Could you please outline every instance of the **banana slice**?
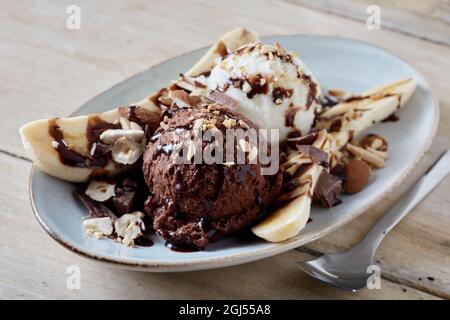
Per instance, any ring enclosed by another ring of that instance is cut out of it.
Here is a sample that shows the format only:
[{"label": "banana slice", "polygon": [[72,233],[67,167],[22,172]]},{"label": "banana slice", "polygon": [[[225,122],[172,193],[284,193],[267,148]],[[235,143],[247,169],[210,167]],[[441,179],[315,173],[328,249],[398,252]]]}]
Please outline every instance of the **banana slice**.
[{"label": "banana slice", "polygon": [[246,44],[257,42],[259,41],[258,35],[254,32],[244,28],[240,27],[230,31],[222,36],[205,54],[187,73],[188,76],[194,77],[210,72],[216,64],[218,58],[221,58],[227,54],[242,46]]},{"label": "banana slice", "polygon": [[323,169],[320,165],[314,164],[301,177],[300,182],[303,190],[302,194],[285,206],[275,211],[262,221],[251,229],[254,234],[268,241],[275,242],[281,242],[296,236],[305,226],[309,218],[312,194],[319,176]]},{"label": "banana slice", "polygon": [[381,121],[389,116],[397,110],[403,107],[409,99],[416,88],[417,84],[413,79],[403,79],[398,81],[384,85],[376,87],[357,96],[349,98],[347,102],[341,103],[327,110],[320,115],[316,125],[316,129],[326,129],[332,131],[352,131],[355,136],[365,130],[374,124]]},{"label": "banana slice", "polygon": [[[68,118],[36,120],[25,125],[20,129],[20,133],[24,147],[34,164],[40,169],[48,174],[61,179],[74,182],[84,182],[97,173],[112,176],[122,172],[126,167],[116,164],[110,160],[99,167],[92,166],[88,167],[62,161],[59,149],[66,148],[51,135],[52,127],[58,127],[57,131],[63,135],[70,153],[80,161],[84,159],[89,161],[91,150],[88,150],[89,143],[86,130],[88,126],[89,119],[95,118],[111,124],[120,121],[118,108],[104,113]],[[196,75],[210,71],[214,65],[217,58],[245,44],[258,41],[258,36],[252,31],[242,28],[237,28],[227,33],[215,44],[208,51],[188,72],[189,76]],[[161,110],[157,103],[162,91],[150,95],[133,105],[144,108],[159,114]]]},{"label": "banana slice", "polygon": [[[27,124],[20,128],[20,133],[24,147],[34,164],[40,169],[48,174],[61,179],[74,182],[83,182],[88,180],[98,168],[80,167],[64,164],[61,160],[59,148],[61,148],[60,143],[51,134],[52,128],[58,127],[59,132],[64,136],[64,140],[70,149],[74,152],[74,156],[78,155],[82,158],[89,158],[90,152],[88,149],[88,138],[86,134],[86,129],[88,125],[89,119],[97,119],[111,124],[120,119],[118,108],[104,113],[86,116],[82,116],[70,118],[36,120]],[[103,173],[107,175],[113,175],[121,172],[121,167],[110,161],[101,168]]]}]

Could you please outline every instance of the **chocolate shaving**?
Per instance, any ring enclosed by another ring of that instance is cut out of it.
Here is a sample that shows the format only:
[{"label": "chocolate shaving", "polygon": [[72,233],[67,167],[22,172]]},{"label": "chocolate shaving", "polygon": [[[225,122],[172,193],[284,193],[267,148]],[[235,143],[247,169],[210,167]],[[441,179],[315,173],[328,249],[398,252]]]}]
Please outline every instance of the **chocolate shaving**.
[{"label": "chocolate shaving", "polygon": [[169,98],[180,108],[186,108],[193,107],[197,104],[193,104],[194,102],[195,101],[191,101],[189,94],[184,90],[174,90],[169,92]]},{"label": "chocolate shaving", "polygon": [[297,145],[311,145],[316,141],[318,134],[318,132],[314,132],[304,136],[295,136],[297,137],[288,136],[288,140],[289,146],[290,146],[295,149]]},{"label": "chocolate shaving", "polygon": [[110,217],[114,220],[118,218],[117,217],[110,209],[101,203],[94,200],[89,197],[82,192],[80,191],[77,191],[73,192],[74,196],[83,204],[88,211],[89,213],[89,217],[87,218],[93,218]]},{"label": "chocolate shaving", "polygon": [[319,177],[314,190],[313,200],[317,201],[324,207],[328,208],[341,203],[341,201],[338,197],[342,191],[342,182],[337,178],[331,174],[324,170],[323,170]]},{"label": "chocolate shaving", "polygon": [[207,97],[210,99],[215,102],[215,103],[224,107],[226,107],[232,110],[237,108],[239,106],[239,102],[233,98],[226,94],[218,91],[214,91]]},{"label": "chocolate shaving", "polygon": [[123,107],[119,108],[119,112],[121,116],[125,117],[129,120],[135,122],[140,125],[143,129],[147,126],[152,133],[159,127],[160,121],[160,114],[141,107],[135,106],[131,106],[129,107]]},{"label": "chocolate shaving", "polygon": [[328,161],[328,154],[325,152],[311,145],[296,145],[297,149],[299,152],[307,155],[310,156],[313,161],[319,164],[326,164]]}]

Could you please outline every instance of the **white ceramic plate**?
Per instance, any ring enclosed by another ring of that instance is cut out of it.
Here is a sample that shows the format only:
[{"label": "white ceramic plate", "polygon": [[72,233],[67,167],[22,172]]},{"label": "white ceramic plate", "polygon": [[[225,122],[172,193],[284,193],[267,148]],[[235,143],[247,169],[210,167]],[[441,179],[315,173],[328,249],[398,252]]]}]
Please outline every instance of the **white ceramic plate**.
[{"label": "white ceramic plate", "polygon": [[[68,249],[87,257],[129,268],[150,271],[184,271],[216,268],[244,263],[284,252],[312,241],[334,230],[358,216],[381,199],[405,177],[429,146],[436,129],[438,118],[438,106],[424,77],[404,61],[382,49],[369,44],[343,38],[298,35],[263,37],[265,43],[278,42],[287,49],[299,51],[302,58],[313,72],[321,85],[326,88],[340,88],[359,93],[373,86],[406,77],[413,77],[419,85],[411,99],[399,113],[400,121],[376,124],[370,131],[381,134],[389,140],[390,155],[386,167],[376,172],[368,187],[356,195],[343,197],[343,204],[330,209],[314,207],[311,216],[312,220],[298,236],[283,243],[269,243],[251,236],[245,237],[230,237],[211,245],[204,251],[189,253],[174,252],[164,246],[164,241],[154,236],[155,246],[130,248],[119,244],[109,239],[99,240],[86,236],[81,222],[87,211],[71,196],[75,185],[49,176],[38,170],[32,170],[30,185],[31,202],[38,221],[53,238]],[[201,49],[164,62],[128,79],[84,104],[75,114],[79,115],[103,111],[137,101],[163,86],[194,64],[206,49]]]}]

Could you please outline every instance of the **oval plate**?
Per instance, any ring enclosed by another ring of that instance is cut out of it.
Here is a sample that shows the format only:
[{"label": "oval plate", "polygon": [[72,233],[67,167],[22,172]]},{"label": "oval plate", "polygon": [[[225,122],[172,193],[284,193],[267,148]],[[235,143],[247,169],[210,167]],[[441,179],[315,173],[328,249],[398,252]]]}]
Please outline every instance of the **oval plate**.
[{"label": "oval plate", "polygon": [[[380,134],[388,139],[390,146],[390,155],[385,168],[377,170],[368,187],[356,195],[342,197],[343,203],[331,209],[312,207],[311,220],[298,236],[282,243],[269,243],[250,235],[229,237],[207,247],[205,251],[189,253],[174,252],[165,247],[162,239],[154,236],[155,246],[130,248],[108,239],[100,240],[86,236],[82,226],[82,220],[87,211],[71,196],[76,185],[51,177],[38,170],[31,170],[30,193],[33,209],[39,222],[52,238],[67,248],[83,256],[118,265],[126,268],[157,272],[209,269],[245,263],[284,252],[312,241],[325,235],[355,218],[380,200],[406,176],[430,145],[437,126],[439,110],[428,83],[412,66],[382,49],[369,44],[348,39],[330,37],[297,35],[262,37],[264,43],[279,42],[283,47],[300,52],[302,58],[313,72],[323,88],[339,88],[354,92],[361,92],[374,86],[406,77],[413,77],[419,85],[411,99],[399,113],[400,121],[395,123],[379,123],[369,130]],[[164,86],[196,62],[207,49],[200,49],[162,63],[134,76],[115,86],[84,104],[74,115],[79,115],[103,111],[137,101]]]}]

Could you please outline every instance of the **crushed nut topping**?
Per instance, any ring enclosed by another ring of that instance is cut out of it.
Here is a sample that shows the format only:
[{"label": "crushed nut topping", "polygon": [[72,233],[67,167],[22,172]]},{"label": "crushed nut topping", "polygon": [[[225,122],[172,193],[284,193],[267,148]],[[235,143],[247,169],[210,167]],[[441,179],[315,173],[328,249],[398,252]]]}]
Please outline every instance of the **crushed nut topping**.
[{"label": "crushed nut topping", "polygon": [[125,214],[115,221],[115,224],[114,224],[117,235],[121,240],[122,243],[129,246],[134,246],[134,240],[142,235],[142,231],[145,231],[145,227],[144,223],[142,219],[145,215],[141,212],[137,211],[136,212]]},{"label": "crushed nut topping", "polygon": [[88,235],[94,235],[97,239],[101,239],[105,236],[110,236],[113,232],[113,228],[112,221],[110,217],[104,217],[100,218],[92,218],[83,220],[83,225]]},{"label": "crushed nut topping", "polygon": [[115,188],[116,184],[112,182],[110,182],[103,180],[92,180],[85,191],[85,194],[95,201],[103,202],[109,199],[115,195]]},{"label": "crushed nut topping", "polygon": [[162,129],[167,131],[168,129],[169,131],[169,127],[166,123],[162,122],[161,121],[160,126]]},{"label": "crushed nut topping", "polygon": [[225,116],[225,119],[222,123],[225,127],[229,129],[235,126],[237,122],[236,121],[235,119],[230,118],[227,116]]}]

